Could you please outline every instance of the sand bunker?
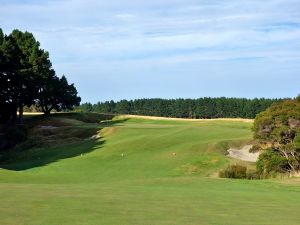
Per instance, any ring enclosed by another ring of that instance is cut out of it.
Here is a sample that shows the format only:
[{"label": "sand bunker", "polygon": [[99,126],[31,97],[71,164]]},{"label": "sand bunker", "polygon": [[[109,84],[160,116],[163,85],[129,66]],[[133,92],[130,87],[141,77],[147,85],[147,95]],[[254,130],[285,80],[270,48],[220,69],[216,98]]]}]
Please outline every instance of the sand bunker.
[{"label": "sand bunker", "polygon": [[259,156],[259,152],[253,153],[249,152],[250,148],[251,150],[252,145],[247,145],[240,149],[236,149],[230,148],[228,151],[230,157],[245,161],[254,162],[256,162]]}]

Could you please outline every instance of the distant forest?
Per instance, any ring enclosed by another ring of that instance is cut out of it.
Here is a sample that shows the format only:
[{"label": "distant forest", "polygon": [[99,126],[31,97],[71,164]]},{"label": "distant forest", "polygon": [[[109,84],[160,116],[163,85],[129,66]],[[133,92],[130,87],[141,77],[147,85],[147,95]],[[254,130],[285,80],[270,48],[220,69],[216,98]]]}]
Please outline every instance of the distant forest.
[{"label": "distant forest", "polygon": [[85,103],[75,108],[76,111],[85,112],[94,112],[116,114],[128,114],[154,116],[170,117],[185,118],[255,118],[255,115],[265,110],[275,102],[283,101],[280,99],[273,99],[257,98],[253,99],[239,98],[227,98],[223,97],[217,98],[207,98],[191,99],[158,99],[160,98],[151,99],[123,100],[116,102],[113,101],[99,102],[97,104]]}]

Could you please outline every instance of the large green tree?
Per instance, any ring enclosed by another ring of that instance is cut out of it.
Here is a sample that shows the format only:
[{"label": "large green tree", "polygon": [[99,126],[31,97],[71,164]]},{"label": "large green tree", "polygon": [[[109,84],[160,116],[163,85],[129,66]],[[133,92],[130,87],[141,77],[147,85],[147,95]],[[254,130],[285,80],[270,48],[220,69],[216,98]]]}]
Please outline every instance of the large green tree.
[{"label": "large green tree", "polygon": [[77,91],[74,84],[68,84],[66,77],[58,78],[53,70],[51,62],[49,58],[49,53],[41,48],[39,43],[34,37],[32,33],[13,30],[11,34],[5,36],[0,28],[0,122],[4,123],[8,121],[16,122],[17,118],[17,111],[19,111],[19,122],[22,122],[23,110],[24,106],[30,106],[37,103],[43,107],[43,111],[48,115],[52,109],[56,109],[57,111],[70,109],[79,104],[81,98],[77,96]]},{"label": "large green tree", "polygon": [[11,34],[2,38],[1,49],[1,84],[2,82],[1,90],[1,94],[4,98],[4,104],[9,105],[9,108],[13,111],[11,114],[11,118],[14,122],[17,117],[17,110],[19,110],[19,121],[21,122],[23,114],[23,108],[25,105],[30,106],[34,101],[37,94],[39,85],[44,73],[43,71],[51,69],[51,64],[49,58],[48,53],[41,49],[39,42],[35,40],[34,36],[28,32],[22,32],[18,30],[13,30]]},{"label": "large green tree", "polygon": [[269,173],[270,171],[300,173],[300,101],[300,96],[295,99],[273,104],[272,106],[265,111],[257,115],[254,125],[254,136],[258,143],[255,148],[262,151],[257,164],[258,168],[261,172]]},{"label": "large green tree", "polygon": [[0,90],[1,100],[1,104],[3,108],[1,110],[1,119],[6,120],[10,119],[15,121],[17,117],[17,111],[19,103],[21,96],[22,83],[21,72],[22,67],[21,62],[23,55],[15,39],[11,36],[4,36],[2,40],[1,48],[0,77],[1,85]]}]

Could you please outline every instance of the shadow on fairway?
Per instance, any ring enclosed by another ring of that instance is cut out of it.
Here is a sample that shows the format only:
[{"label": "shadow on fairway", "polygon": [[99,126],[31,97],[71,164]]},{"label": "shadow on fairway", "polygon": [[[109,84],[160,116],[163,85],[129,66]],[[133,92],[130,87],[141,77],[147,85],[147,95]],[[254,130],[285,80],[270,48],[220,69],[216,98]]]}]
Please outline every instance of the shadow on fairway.
[{"label": "shadow on fairway", "polygon": [[[11,151],[2,154],[2,158],[0,164],[0,168],[17,171],[20,171],[43,166],[60,160],[84,155],[102,147],[106,142],[100,138],[97,139],[85,140],[78,142],[70,144],[64,144],[54,147],[50,147],[36,148],[21,152]],[[105,127],[122,126],[121,124],[126,122],[127,118],[123,120],[107,121],[99,123],[99,128],[95,134]]]}]

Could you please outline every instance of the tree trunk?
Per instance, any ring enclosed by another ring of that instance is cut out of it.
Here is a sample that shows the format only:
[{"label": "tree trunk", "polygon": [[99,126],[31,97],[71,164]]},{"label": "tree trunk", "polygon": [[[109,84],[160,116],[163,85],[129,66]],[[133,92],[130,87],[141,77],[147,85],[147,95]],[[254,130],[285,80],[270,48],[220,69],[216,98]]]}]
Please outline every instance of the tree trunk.
[{"label": "tree trunk", "polygon": [[41,103],[41,107],[45,117],[47,117],[51,114],[50,113],[46,104],[45,106],[42,101]]},{"label": "tree trunk", "polygon": [[23,122],[23,104],[20,104],[19,109],[19,113],[18,120],[19,124],[22,124]]},{"label": "tree trunk", "polygon": [[288,163],[292,170],[292,171],[296,171],[295,167],[294,167],[290,161],[288,154],[288,153],[283,150],[280,150],[283,155],[287,160]]},{"label": "tree trunk", "polygon": [[47,117],[51,116],[50,115],[50,113],[51,111],[47,109],[47,110],[44,111],[44,115]]},{"label": "tree trunk", "polygon": [[50,116],[51,112],[52,111],[54,107],[47,108],[49,107],[47,106],[46,106],[42,108],[45,116],[48,117]]},{"label": "tree trunk", "polygon": [[12,113],[11,121],[12,123],[16,123],[17,121],[17,116],[18,118],[17,113],[18,109],[16,104],[15,103],[12,109],[13,110]]}]

